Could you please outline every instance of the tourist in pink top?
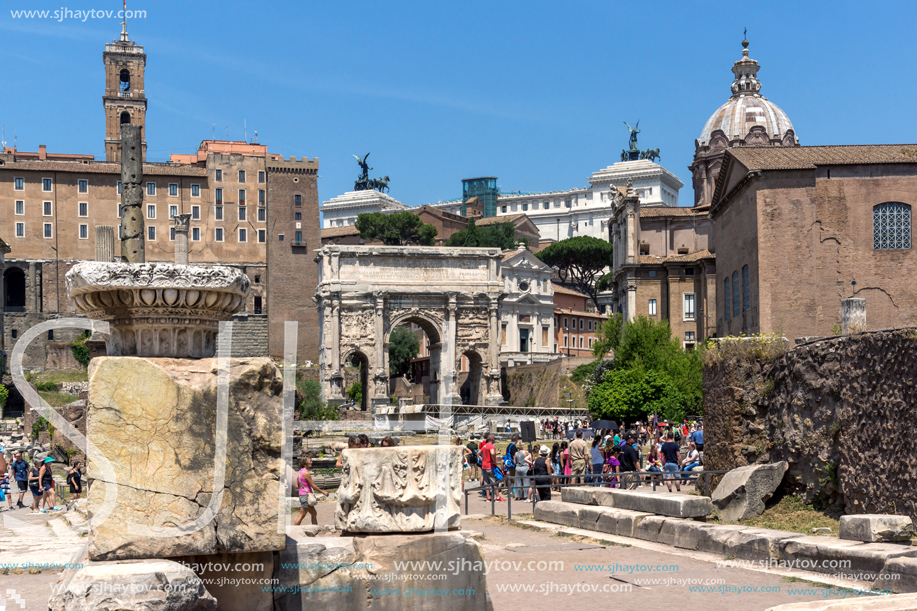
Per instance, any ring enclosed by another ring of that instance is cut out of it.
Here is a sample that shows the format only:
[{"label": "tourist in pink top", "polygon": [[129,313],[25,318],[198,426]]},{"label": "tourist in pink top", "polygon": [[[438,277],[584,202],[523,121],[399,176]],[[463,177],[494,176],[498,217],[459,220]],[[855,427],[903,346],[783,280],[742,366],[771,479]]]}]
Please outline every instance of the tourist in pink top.
[{"label": "tourist in pink top", "polygon": [[297,478],[301,508],[294,525],[299,526],[307,513],[311,516],[311,521],[313,525],[318,525],[317,512],[315,506],[317,502],[314,492],[316,491],[328,497],[328,492],[321,489],[314,483],[308,468],[312,466],[312,459],[308,457],[303,457],[300,462],[300,470]]},{"label": "tourist in pink top", "polygon": [[[563,442],[562,445],[563,450],[562,453],[563,474],[566,476],[572,475],[572,460],[569,454],[569,449],[566,442]],[[562,483],[569,483],[571,480],[566,477]]]}]

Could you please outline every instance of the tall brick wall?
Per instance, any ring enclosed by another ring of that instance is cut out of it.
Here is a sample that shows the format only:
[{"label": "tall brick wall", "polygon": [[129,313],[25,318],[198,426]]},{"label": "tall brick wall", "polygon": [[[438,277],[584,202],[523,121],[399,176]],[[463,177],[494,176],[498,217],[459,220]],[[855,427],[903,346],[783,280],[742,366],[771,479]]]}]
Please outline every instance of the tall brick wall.
[{"label": "tall brick wall", "polygon": [[237,315],[232,318],[233,327],[232,336],[232,357],[260,357],[269,355],[268,342],[268,315]]},{"label": "tall brick wall", "polygon": [[917,404],[917,386],[912,382],[917,364],[917,329],[907,328],[820,339],[769,358],[765,349],[732,347],[708,351],[703,374],[705,438],[705,467],[711,470],[726,470],[747,464],[788,460],[789,466],[783,487],[819,504],[842,506],[847,513],[893,513],[917,517],[917,472],[912,468],[917,445],[913,432],[913,406]]}]

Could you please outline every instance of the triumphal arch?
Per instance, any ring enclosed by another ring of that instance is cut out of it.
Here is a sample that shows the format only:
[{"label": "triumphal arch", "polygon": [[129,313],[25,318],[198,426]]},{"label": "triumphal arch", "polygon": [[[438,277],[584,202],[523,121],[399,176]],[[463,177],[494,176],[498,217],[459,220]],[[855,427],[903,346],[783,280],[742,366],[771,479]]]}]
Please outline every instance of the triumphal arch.
[{"label": "triumphal arch", "polygon": [[326,245],[318,252],[319,278],[316,296],[320,318],[320,369],[325,399],[330,402],[344,401],[344,365],[360,361],[365,372],[363,392],[373,407],[389,405],[389,368],[388,349],[390,333],[401,324],[414,323],[426,331],[430,352],[430,402],[461,404],[457,378],[458,365],[464,355],[470,364],[471,405],[497,405],[503,403],[500,384],[498,311],[504,293],[500,277],[501,250],[494,248],[453,248],[443,247]]}]

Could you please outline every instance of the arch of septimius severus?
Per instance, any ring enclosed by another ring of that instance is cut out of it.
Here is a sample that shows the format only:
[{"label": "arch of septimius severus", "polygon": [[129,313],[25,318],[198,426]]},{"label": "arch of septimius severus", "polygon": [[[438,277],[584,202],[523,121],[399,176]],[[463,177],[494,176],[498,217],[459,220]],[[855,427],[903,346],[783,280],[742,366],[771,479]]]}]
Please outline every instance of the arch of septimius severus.
[{"label": "arch of septimius severus", "polygon": [[401,246],[351,246],[327,245],[318,252],[319,280],[316,295],[320,318],[321,345],[320,360],[321,381],[326,402],[344,401],[344,365],[355,361],[363,363],[365,396],[373,407],[390,405],[388,345],[391,332],[400,325],[414,322],[425,331],[430,343],[430,402],[461,404],[456,370],[462,356],[467,357],[471,366],[471,404],[498,405],[504,402],[500,386],[498,313],[503,294],[503,284],[500,277],[501,250],[494,248],[440,248]]}]

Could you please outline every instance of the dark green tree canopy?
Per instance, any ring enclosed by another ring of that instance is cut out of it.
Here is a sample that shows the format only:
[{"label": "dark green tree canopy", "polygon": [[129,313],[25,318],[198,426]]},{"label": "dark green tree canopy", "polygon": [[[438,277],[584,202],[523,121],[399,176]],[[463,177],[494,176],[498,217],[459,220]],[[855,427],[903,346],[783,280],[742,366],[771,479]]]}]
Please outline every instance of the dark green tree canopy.
[{"label": "dark green tree canopy", "polygon": [[397,212],[399,213],[386,214],[379,212],[359,214],[355,226],[360,233],[361,238],[368,240],[379,240],[386,245],[417,245],[430,246],[434,245],[437,229],[432,225],[422,223],[420,217],[409,211]]},{"label": "dark green tree canopy", "polygon": [[543,262],[553,267],[557,270],[561,282],[565,284],[571,284],[579,291],[591,297],[598,309],[596,282],[596,278],[602,274],[604,270],[612,264],[612,246],[609,242],[589,236],[578,236],[560,241],[553,244],[536,254]]},{"label": "dark green tree canopy", "polygon": [[405,374],[409,369],[411,360],[415,358],[419,352],[420,345],[417,335],[409,330],[406,326],[400,326],[392,331],[389,340],[389,353],[390,375],[396,376]]},{"label": "dark green tree canopy", "polygon": [[445,246],[460,247],[491,247],[506,250],[514,249],[517,243],[515,227],[511,222],[506,222],[480,227],[476,225],[474,218],[471,218],[466,229],[455,233],[445,242]]}]

